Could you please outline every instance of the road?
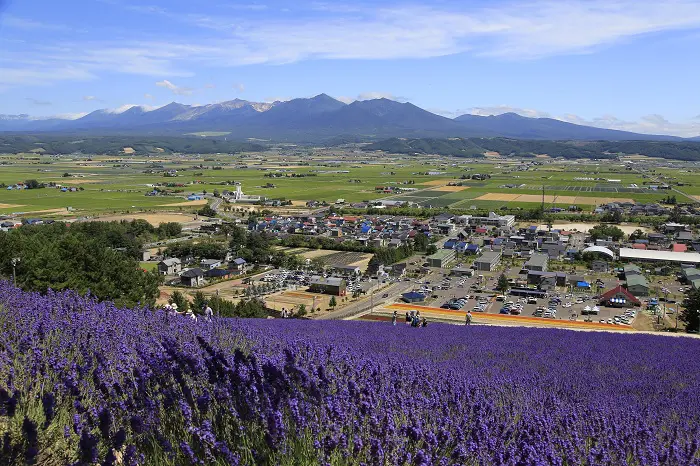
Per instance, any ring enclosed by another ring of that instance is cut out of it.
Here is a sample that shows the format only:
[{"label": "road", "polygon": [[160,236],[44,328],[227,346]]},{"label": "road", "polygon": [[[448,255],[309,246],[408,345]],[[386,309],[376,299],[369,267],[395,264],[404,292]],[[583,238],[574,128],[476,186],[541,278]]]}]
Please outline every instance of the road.
[{"label": "road", "polygon": [[[375,308],[379,308],[393,303],[400,300],[402,294],[415,289],[419,288],[415,279],[408,281],[401,281],[395,282],[386,287],[377,289],[371,294],[340,309],[318,317],[319,319],[328,320],[348,319],[369,311]],[[442,273],[433,271],[424,277],[419,281],[436,281]],[[382,296],[387,295],[387,297]]]},{"label": "road", "polygon": [[[374,307],[379,307],[393,302],[399,298],[401,294],[406,292],[415,287],[415,283],[411,282],[400,281],[392,284],[387,287],[376,290],[369,295],[355,302],[349,304],[341,309],[319,316],[318,319],[323,320],[332,320],[347,319],[368,311]],[[385,294],[389,295],[385,298],[382,298]]]}]

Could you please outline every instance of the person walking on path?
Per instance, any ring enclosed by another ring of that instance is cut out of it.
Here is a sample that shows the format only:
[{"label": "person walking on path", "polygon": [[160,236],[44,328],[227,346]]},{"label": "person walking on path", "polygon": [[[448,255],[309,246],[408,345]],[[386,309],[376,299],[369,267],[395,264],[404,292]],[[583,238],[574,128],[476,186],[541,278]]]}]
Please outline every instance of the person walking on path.
[{"label": "person walking on path", "polygon": [[471,311],[467,311],[467,313],[465,317],[465,325],[469,326],[470,325],[471,325],[472,320],[472,316]]},{"label": "person walking on path", "polygon": [[397,318],[397,311],[395,310],[393,311],[392,320],[392,325],[395,326],[396,326]]}]

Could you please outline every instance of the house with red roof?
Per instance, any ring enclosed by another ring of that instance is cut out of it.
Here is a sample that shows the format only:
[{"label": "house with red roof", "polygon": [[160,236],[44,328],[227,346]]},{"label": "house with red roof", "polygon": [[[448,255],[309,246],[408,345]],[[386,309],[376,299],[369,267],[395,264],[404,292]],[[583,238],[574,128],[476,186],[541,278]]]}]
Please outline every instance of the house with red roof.
[{"label": "house with red roof", "polygon": [[641,305],[641,301],[637,298],[629,291],[621,285],[618,286],[604,293],[600,298],[600,304],[616,307],[622,307],[629,303],[637,306]]}]

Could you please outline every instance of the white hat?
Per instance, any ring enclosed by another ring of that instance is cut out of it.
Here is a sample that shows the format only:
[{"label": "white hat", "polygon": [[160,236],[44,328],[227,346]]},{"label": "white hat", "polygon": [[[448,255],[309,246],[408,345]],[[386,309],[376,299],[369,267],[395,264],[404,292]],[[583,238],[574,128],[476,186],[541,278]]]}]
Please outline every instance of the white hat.
[{"label": "white hat", "polygon": [[177,310],[178,307],[176,303],[172,303],[172,306],[171,304],[172,309]]}]

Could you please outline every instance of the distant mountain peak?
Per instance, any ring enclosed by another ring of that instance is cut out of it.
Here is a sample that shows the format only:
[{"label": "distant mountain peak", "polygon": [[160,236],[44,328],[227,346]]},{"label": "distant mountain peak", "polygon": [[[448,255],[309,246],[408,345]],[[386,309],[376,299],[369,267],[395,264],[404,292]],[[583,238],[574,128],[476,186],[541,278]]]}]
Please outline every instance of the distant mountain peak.
[{"label": "distant mountain peak", "polygon": [[350,139],[398,137],[418,138],[493,137],[542,140],[681,140],[673,137],[641,134],[578,125],[548,118],[531,118],[514,113],[486,116],[468,114],[452,119],[429,112],[409,102],[401,102],[385,97],[367,100],[358,100],[348,104],[322,93],[312,97],[272,102],[253,102],[237,98],[228,101],[198,106],[171,102],[157,109],[132,105],[124,106],[117,109],[100,109],[76,119],[61,117],[40,121],[27,115],[0,115],[0,131],[32,131],[57,130],[108,133],[112,131],[147,134],[183,134],[200,131],[224,131],[241,138],[255,137],[281,141],[316,142],[341,135]]}]

